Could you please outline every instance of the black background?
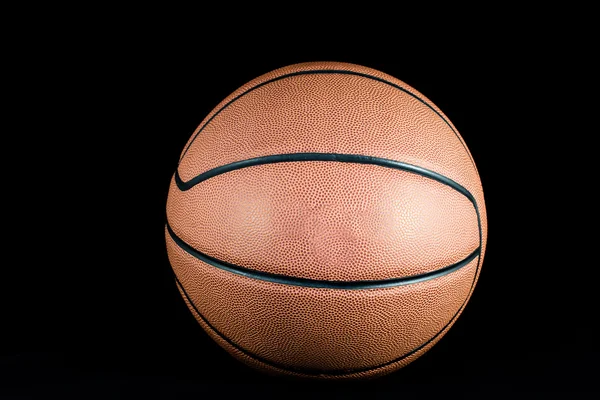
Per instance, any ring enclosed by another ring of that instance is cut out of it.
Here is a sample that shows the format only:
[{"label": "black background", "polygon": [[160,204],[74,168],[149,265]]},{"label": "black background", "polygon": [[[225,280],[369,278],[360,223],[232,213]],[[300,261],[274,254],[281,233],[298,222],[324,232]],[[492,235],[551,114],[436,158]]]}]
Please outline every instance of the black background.
[{"label": "black background", "polygon": [[[483,396],[592,391],[597,353],[593,291],[587,288],[587,239],[575,222],[585,219],[592,202],[578,179],[585,160],[570,157],[586,145],[579,128],[576,95],[583,81],[576,68],[562,68],[578,62],[576,51],[555,47],[554,37],[533,41],[511,40],[502,35],[486,37],[484,48],[471,35],[450,39],[441,34],[434,45],[391,45],[374,48],[370,39],[357,44],[332,34],[314,42],[294,42],[282,47],[270,40],[272,33],[243,43],[193,36],[183,43],[177,35],[133,34],[109,39],[94,34],[81,46],[73,44],[60,51],[50,40],[34,50],[46,58],[46,67],[30,66],[30,76],[35,76],[34,105],[42,106],[22,147],[13,175],[20,176],[12,199],[30,211],[10,226],[16,244],[7,241],[7,252],[18,253],[3,284],[3,330],[6,338],[1,360],[0,397],[149,398],[208,398],[213,392],[223,396],[347,397],[469,395]],[[178,294],[166,254],[164,232],[167,189],[183,146],[207,113],[232,91],[255,77],[279,67],[298,62],[322,60],[352,62],[383,71],[408,83],[440,107],[462,134],[479,169],[486,198],[489,225],[488,246],[479,283],[464,313],[445,337],[417,361],[391,375],[368,382],[302,382],[263,375],[234,360],[202,331]],[[30,173],[24,169],[29,158],[35,165]]]}]

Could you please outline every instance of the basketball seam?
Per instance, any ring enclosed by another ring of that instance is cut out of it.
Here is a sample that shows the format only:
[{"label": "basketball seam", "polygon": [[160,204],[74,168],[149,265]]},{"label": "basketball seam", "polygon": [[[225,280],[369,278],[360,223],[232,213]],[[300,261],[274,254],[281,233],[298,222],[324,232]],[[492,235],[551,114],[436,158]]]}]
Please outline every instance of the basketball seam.
[{"label": "basketball seam", "polygon": [[324,280],[320,280],[273,273],[252,269],[217,259],[195,249],[176,235],[167,222],[166,227],[168,232],[175,244],[184,251],[194,257],[207,264],[225,271],[253,279],[293,286],[330,289],[351,290],[358,290],[377,289],[409,285],[434,279],[446,275],[462,268],[469,264],[472,260],[480,254],[480,247],[477,248],[463,260],[441,268],[423,273],[409,276],[376,280],[342,281]]},{"label": "basketball seam", "polygon": [[[423,349],[437,338],[452,324],[453,324],[465,306],[472,292],[473,286],[472,286],[463,303],[455,314],[445,326],[432,337],[424,343],[405,354],[392,360],[372,367],[337,370],[331,370],[307,368],[293,367],[268,360],[245,349],[235,343],[229,338],[214,327],[200,312],[190,297],[174,272],[176,283],[181,290],[193,310],[198,316],[213,332],[230,345],[245,355],[255,360],[263,363],[271,367],[278,368],[286,371],[315,376],[325,375],[336,376],[341,376],[367,372],[386,367],[401,361]],[[479,260],[474,275],[476,279],[479,266]]]},{"label": "basketball seam", "polygon": [[339,162],[376,165],[383,167],[401,170],[417,174],[430,179],[437,181],[450,187],[468,198],[471,203],[476,204],[474,196],[463,186],[457,182],[443,175],[428,169],[409,163],[378,157],[354,154],[338,153],[328,153],[308,152],[306,153],[291,153],[263,156],[242,160],[219,166],[204,172],[187,181],[183,181],[177,170],[175,172],[175,181],[179,190],[186,191],[192,188],[196,185],[208,179],[235,170],[260,165],[287,162],[308,162],[312,161],[335,162]]},{"label": "basketball seam", "polygon": [[179,160],[180,164],[190,147],[198,136],[211,121],[225,109],[233,103],[245,95],[257,89],[270,83],[278,81],[282,79],[302,75],[332,74],[353,75],[371,79],[389,85],[408,94],[426,106],[442,119],[455,135],[465,150],[474,168],[477,175],[479,175],[474,161],[463,139],[444,116],[426,101],[415,94],[399,85],[382,78],[368,74],[354,71],[329,69],[322,70],[306,70],[293,72],[276,77],[260,83],[250,88],[236,96],[225,104],[210,117],[200,128],[194,135],[184,150]]}]

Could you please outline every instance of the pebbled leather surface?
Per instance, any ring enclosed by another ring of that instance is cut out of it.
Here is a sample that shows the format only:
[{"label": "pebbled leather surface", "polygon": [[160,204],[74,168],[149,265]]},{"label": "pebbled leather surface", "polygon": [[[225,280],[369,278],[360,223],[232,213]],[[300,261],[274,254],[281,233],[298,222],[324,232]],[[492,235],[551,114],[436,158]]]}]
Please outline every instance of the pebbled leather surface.
[{"label": "pebbled leather surface", "polygon": [[452,326],[463,310],[464,306],[460,309],[458,313],[442,331],[430,341],[416,351],[398,360],[387,363],[381,366],[359,371],[338,371],[334,373],[322,371],[320,372],[305,372],[273,365],[264,361],[259,360],[236,347],[232,345],[219,334],[206,324],[198,315],[179,286],[178,288],[186,304],[200,325],[212,339],[230,354],[238,360],[251,367],[271,375],[285,375],[301,379],[345,380],[364,379],[371,379],[383,376],[393,372],[407,365],[418,358],[427,351],[441,339]]},{"label": "pebbled leather surface", "polygon": [[337,372],[349,369],[370,369],[394,360],[410,352],[438,334],[451,320],[463,304],[471,288],[478,259],[450,274],[423,282],[391,288],[367,290],[350,290],[311,288],[286,285],[258,280],[230,273],[206,264],[183,251],[169,238],[168,249],[176,274],[190,299],[201,314],[222,335],[247,352],[259,355],[263,358],[286,369],[298,368],[328,372]]},{"label": "pebbled leather surface", "polygon": [[[222,271],[194,258],[175,245],[167,234],[168,255],[175,273],[198,310],[220,334],[198,317],[199,323],[221,346],[249,365],[277,373],[327,378],[378,376],[407,364],[436,342],[459,315],[474,288],[484,256],[487,234],[487,218],[480,179],[465,143],[447,117],[422,94],[394,77],[365,67],[345,63],[319,62],[292,65],[267,73],[243,86],[217,105],[189,139],[177,170],[184,182],[217,166],[256,157],[293,153],[333,153],[372,156],[408,163],[436,172],[462,185],[474,196],[480,215],[480,227],[473,206],[466,197],[446,185],[411,173],[373,165],[311,161],[252,166],[215,176],[182,193],[172,181],[167,202],[167,220],[176,234],[198,250],[219,259],[263,271],[315,279],[356,280],[398,277],[434,270],[459,261],[481,244],[481,257],[449,275],[408,286],[368,290],[314,289],[266,282]],[[424,348],[401,360],[394,360],[431,340]],[[350,71],[354,74],[304,72],[324,70]],[[320,373],[300,373],[293,370],[324,370]],[[260,357],[252,358],[240,348]]]},{"label": "pebbled leather surface", "polygon": [[463,260],[479,246],[479,232],[476,212],[472,203],[463,195],[449,186],[413,173],[379,166],[349,163],[309,161],[261,165],[237,170],[213,177],[184,192],[171,186],[172,197],[169,201],[169,222],[177,235],[194,248],[217,259],[261,271],[313,279],[350,281],[383,279],[413,275],[436,270]]}]

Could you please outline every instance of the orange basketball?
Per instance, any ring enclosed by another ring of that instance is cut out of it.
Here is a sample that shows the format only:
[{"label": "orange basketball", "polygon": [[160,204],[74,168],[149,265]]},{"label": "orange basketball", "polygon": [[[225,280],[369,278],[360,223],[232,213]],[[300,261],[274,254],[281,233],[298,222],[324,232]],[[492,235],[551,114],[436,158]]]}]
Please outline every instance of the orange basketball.
[{"label": "orange basketball", "polygon": [[220,346],[244,363],[267,372],[303,377],[336,379],[374,377],[389,373],[410,363],[429,349],[448,331],[463,310],[477,282],[485,251],[487,226],[483,192],[478,172],[465,142],[448,118],[427,98],[407,84],[380,71],[353,64],[330,62],[312,62],[292,65],[269,72],[245,84],[216,106],[198,127],[185,146],[171,183],[167,203],[166,246],[179,290],[197,321]]}]

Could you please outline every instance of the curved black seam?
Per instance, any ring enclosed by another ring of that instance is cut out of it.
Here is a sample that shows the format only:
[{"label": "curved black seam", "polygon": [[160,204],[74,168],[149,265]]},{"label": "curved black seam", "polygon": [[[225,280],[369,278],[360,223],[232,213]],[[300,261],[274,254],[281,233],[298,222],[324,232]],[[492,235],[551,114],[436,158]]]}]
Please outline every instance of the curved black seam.
[{"label": "curved black seam", "polygon": [[451,187],[465,196],[473,203],[476,203],[473,195],[463,186],[448,177],[422,167],[398,161],[378,157],[350,154],[328,153],[290,153],[265,156],[248,159],[227,164],[214,168],[198,175],[188,181],[183,181],[176,169],[175,180],[177,186],[182,192],[190,189],[201,182],[218,175],[239,169],[259,165],[286,162],[317,161],[342,162],[352,163],[369,164],[411,172],[437,181]]},{"label": "curved black seam", "polygon": [[294,286],[317,288],[353,290],[360,290],[386,288],[413,284],[437,278],[455,271],[467,265],[476,257],[480,255],[480,248],[475,249],[472,253],[462,260],[458,262],[436,270],[410,276],[395,278],[375,280],[347,281],[320,280],[266,272],[248,268],[217,259],[199,251],[194,248],[177,236],[167,222],[166,228],[169,234],[175,243],[183,250],[192,256],[214,267],[239,275],[253,279]]},{"label": "curved black seam", "polygon": [[259,88],[268,84],[282,79],[300,75],[317,74],[342,74],[359,76],[374,80],[391,86],[404,92],[416,99],[429,108],[445,122],[447,126],[451,129],[464,148],[476,171],[478,173],[473,159],[463,139],[453,127],[447,119],[430,104],[410,91],[398,85],[379,77],[359,72],[343,70],[307,70],[303,71],[298,71],[276,77],[258,84],[250,88],[244,92],[238,95],[225,104],[208,119],[203,126],[199,129],[186,147],[181,156],[179,162],[179,164],[197,137],[211,121],[227,107],[245,95]]},{"label": "curved black seam", "polygon": [[[425,347],[437,338],[454,322],[461,311],[465,307],[471,291],[457,312],[443,328],[431,338],[421,345],[407,353],[397,358],[382,364],[373,367],[338,370],[322,370],[316,369],[295,367],[282,364],[268,360],[241,347],[219,331],[200,313],[195,304],[190,298],[182,284],[174,273],[176,282],[181,291],[199,318],[219,337],[237,350],[249,357],[275,368],[297,373],[308,375],[330,375],[334,376],[347,375],[364,372],[367,372],[385,367],[398,362],[416,353]],[[477,275],[477,269],[474,274]]]}]

